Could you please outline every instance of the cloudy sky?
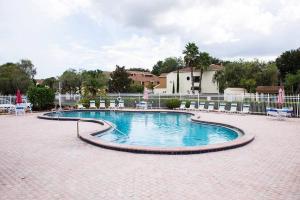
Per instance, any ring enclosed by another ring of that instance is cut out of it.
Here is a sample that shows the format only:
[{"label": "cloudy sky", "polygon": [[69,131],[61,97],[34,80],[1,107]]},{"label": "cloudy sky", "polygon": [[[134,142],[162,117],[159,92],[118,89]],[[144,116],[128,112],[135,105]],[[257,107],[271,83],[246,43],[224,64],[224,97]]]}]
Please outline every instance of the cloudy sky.
[{"label": "cloudy sky", "polygon": [[37,77],[42,78],[59,75],[68,68],[82,69],[90,69],[113,70],[116,64],[128,67],[134,67],[151,68],[157,61],[170,56],[182,56],[182,51],[187,42],[195,42],[199,47],[201,51],[206,51],[216,57],[226,59],[236,59],[240,58],[249,59],[256,58],[266,60],[274,59],[284,51],[300,47],[300,0],[173,0],[81,0],[0,0],[0,63],[11,62],[16,62],[23,58],[31,59],[38,71]]}]

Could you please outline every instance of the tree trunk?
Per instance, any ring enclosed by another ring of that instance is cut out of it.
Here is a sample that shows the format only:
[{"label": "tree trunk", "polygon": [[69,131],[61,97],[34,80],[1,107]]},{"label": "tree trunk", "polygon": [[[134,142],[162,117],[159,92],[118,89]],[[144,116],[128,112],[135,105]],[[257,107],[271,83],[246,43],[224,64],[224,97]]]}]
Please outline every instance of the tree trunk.
[{"label": "tree trunk", "polygon": [[201,90],[202,84],[202,79],[203,73],[203,69],[201,69],[200,72],[199,83],[199,87],[198,92],[201,93],[202,89]]}]

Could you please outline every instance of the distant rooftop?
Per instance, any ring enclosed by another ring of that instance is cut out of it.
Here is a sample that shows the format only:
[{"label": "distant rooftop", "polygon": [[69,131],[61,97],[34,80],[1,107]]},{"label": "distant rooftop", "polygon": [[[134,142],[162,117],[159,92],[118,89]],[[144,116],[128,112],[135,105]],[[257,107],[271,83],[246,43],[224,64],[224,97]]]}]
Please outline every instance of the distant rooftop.
[{"label": "distant rooftop", "polygon": [[256,91],[258,93],[274,94],[278,94],[280,88],[284,88],[281,86],[257,86]]}]

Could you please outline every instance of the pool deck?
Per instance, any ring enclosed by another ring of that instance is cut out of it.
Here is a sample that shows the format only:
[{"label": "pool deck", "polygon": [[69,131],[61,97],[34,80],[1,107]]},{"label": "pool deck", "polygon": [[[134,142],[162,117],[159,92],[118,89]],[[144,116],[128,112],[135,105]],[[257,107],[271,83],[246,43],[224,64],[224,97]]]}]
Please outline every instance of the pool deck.
[{"label": "pool deck", "polygon": [[[221,114],[200,112],[201,120],[223,123],[235,126],[255,135],[255,140],[243,147],[217,152],[187,155],[166,155],[136,154],[105,149],[86,143],[76,137],[76,121],[55,121],[38,119],[36,113],[23,116],[0,116],[0,200],[37,199],[47,200],[58,199],[82,200],[89,199],[107,199],[111,200],[132,199],[136,200],[153,199],[188,200],[200,199],[213,200],[220,199],[241,200],[239,199],[285,200],[300,199],[300,119],[290,119],[283,121],[269,119],[265,116],[249,115]],[[87,131],[97,130],[97,124],[86,124],[82,128]]]}]

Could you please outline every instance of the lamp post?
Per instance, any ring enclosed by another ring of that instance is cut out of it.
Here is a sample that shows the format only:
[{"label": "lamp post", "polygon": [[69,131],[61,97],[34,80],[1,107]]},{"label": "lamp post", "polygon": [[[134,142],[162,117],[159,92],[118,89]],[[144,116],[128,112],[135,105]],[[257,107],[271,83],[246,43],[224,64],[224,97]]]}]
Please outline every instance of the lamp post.
[{"label": "lamp post", "polygon": [[59,82],[59,111],[61,111],[62,110],[61,105],[61,82]]}]

